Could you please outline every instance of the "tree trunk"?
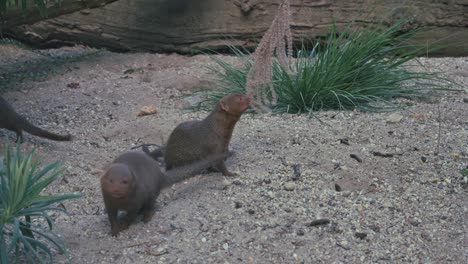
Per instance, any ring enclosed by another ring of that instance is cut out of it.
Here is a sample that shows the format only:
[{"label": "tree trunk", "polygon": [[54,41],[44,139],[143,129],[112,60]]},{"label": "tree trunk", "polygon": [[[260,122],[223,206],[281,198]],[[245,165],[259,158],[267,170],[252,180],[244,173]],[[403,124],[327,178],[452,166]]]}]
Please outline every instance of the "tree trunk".
[{"label": "tree trunk", "polygon": [[[254,47],[271,23],[280,0],[135,0],[99,1],[87,1],[96,3],[97,8],[82,10],[52,18],[28,25],[9,28],[8,32],[18,38],[38,46],[59,42],[80,42],[91,46],[104,47],[114,50],[135,51],[173,51],[187,53],[200,49],[226,49],[226,44],[235,44],[250,48]],[[425,44],[444,39],[441,43],[461,43],[461,47],[450,47],[441,51],[443,55],[468,55],[468,0],[450,0],[442,1],[420,0],[407,1],[406,5],[400,6],[401,0],[379,1],[350,0],[346,1],[318,0],[291,0],[292,28],[295,43],[300,45],[301,41],[326,37],[335,18],[339,30],[352,20],[357,18],[360,24],[368,24],[385,16],[386,22],[391,23],[403,15],[416,15],[415,20],[411,27],[425,26],[427,33],[415,39],[418,44]],[[373,8],[377,8],[370,17],[365,17]],[[112,2],[99,7],[98,2]],[[74,7],[78,8],[77,1],[65,1],[75,3]]]}]

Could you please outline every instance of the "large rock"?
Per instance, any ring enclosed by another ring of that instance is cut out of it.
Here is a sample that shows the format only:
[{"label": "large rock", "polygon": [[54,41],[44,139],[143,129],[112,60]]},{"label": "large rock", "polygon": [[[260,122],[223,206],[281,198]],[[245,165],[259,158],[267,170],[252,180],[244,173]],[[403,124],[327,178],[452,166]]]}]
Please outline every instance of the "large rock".
[{"label": "large rock", "polygon": [[[227,44],[232,42],[248,47],[254,47],[270,24],[275,14],[279,0],[119,0],[97,8],[87,9],[52,18],[28,25],[10,28],[8,32],[21,39],[40,46],[60,42],[79,42],[94,46],[104,47],[116,50],[147,51],[174,51],[188,53],[200,48],[225,49]],[[382,14],[391,14],[386,21],[390,23],[403,15],[416,15],[416,20],[411,26],[427,26],[427,33],[415,40],[421,45],[445,38],[441,43],[457,42],[463,46],[448,48],[441,51],[445,55],[468,55],[468,0],[456,0],[438,1],[420,0],[406,1],[410,4],[398,7],[402,0],[376,1],[348,0],[344,1],[318,0],[291,0],[292,26],[295,41],[299,44],[302,39],[324,38],[329,31],[335,17],[340,30],[347,22],[359,17],[360,23],[365,24],[382,18]],[[363,16],[377,5],[371,3],[381,3],[372,17]]]}]

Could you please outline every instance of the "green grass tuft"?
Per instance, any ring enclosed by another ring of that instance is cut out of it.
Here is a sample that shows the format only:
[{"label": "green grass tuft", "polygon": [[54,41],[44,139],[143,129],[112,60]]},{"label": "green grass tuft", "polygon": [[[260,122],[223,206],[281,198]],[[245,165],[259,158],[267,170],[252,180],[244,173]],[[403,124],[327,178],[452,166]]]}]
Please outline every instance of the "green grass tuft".
[{"label": "green grass tuft", "polygon": [[1,156],[0,163],[0,263],[18,262],[23,261],[29,263],[52,263],[53,255],[50,246],[54,246],[61,252],[66,253],[65,246],[59,236],[53,231],[54,221],[49,212],[57,211],[66,213],[65,209],[55,206],[58,202],[79,197],[79,195],[70,194],[58,195],[42,195],[43,190],[53,182],[63,171],[59,166],[58,162],[53,163],[40,170],[38,160],[34,156],[34,149],[23,156],[18,145],[13,151],[7,146],[5,161]]},{"label": "green grass tuft", "polygon": [[[342,110],[350,110],[354,109],[372,111],[390,110],[399,107],[391,100],[398,97],[411,98],[433,96],[437,90],[449,90],[453,82],[443,78],[437,73],[411,71],[409,66],[418,65],[417,57],[442,47],[437,47],[429,50],[425,47],[407,44],[419,31],[402,32],[405,25],[411,21],[406,17],[387,27],[381,22],[360,28],[353,22],[348,25],[341,34],[337,33],[336,25],[333,26],[326,41],[310,50],[303,48],[297,51],[297,55],[292,64],[292,73],[282,67],[278,61],[274,59],[272,84],[278,95],[278,105],[270,106],[274,112],[303,113],[308,113],[312,111],[337,109]],[[206,100],[200,103],[199,107],[203,109],[211,109],[224,96],[231,93],[245,93],[246,77],[252,63],[249,59],[249,53],[234,47],[230,47],[233,52],[244,61],[244,68],[236,68],[216,57],[212,57],[219,67],[209,68],[219,79],[219,88],[212,90],[205,90]]]}]

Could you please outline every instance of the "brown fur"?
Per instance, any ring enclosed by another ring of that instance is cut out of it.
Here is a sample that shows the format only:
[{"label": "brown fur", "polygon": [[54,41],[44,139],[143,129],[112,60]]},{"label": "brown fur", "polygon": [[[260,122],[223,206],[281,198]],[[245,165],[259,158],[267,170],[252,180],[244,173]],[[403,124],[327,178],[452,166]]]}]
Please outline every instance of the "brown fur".
[{"label": "brown fur", "polygon": [[[164,188],[184,179],[192,176],[196,173],[210,166],[227,155],[210,156],[202,161],[169,171],[165,173],[161,171],[156,161],[151,158],[146,154],[141,152],[128,152],[123,154],[114,160],[100,180],[102,193],[109,220],[111,225],[111,232],[114,237],[121,231],[128,228],[139,212],[142,211],[144,223],[150,221],[154,213],[154,203],[160,192]],[[126,211],[126,216],[122,224],[118,222],[117,215],[119,210]]]},{"label": "brown fur", "polygon": [[19,115],[7,101],[0,97],[0,128],[5,128],[15,132],[17,137],[16,142],[23,143],[23,130],[28,132],[34,135],[45,138],[58,141],[68,141],[72,140],[71,135],[60,135],[52,133],[35,126],[29,122],[23,117]]},{"label": "brown fur", "polygon": [[[180,124],[174,129],[169,138],[165,148],[160,148],[148,154],[156,159],[164,152],[166,166],[167,170],[189,164],[195,161],[203,159],[210,155],[217,154],[227,153],[232,134],[235,126],[244,111],[250,106],[251,100],[249,96],[242,94],[231,94],[223,98],[215,108],[205,119],[201,120],[188,121]],[[219,160],[214,167],[227,176],[236,175],[228,171],[223,160]]]}]

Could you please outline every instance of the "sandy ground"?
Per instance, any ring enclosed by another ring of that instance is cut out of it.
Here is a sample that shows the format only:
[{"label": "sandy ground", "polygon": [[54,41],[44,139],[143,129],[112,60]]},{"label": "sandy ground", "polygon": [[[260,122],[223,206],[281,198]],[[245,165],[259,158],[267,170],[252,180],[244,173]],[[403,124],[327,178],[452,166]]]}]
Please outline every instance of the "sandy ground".
[{"label": "sandy ground", "polygon": [[[213,64],[209,57],[151,54],[121,54],[105,52],[75,60],[56,60],[54,56],[90,51],[83,47],[38,52],[3,43],[0,47],[1,78],[4,97],[23,115],[39,126],[55,132],[74,134],[74,142],[55,142],[25,134],[24,149],[36,147],[44,163],[61,160],[67,172],[47,190],[51,193],[81,193],[82,198],[64,203],[70,215],[54,214],[57,226],[69,249],[68,256],[56,253],[57,263],[161,263],[468,263],[467,219],[468,215],[467,177],[461,173],[468,165],[468,58],[443,58],[421,59],[427,69],[447,72],[447,76],[461,83],[465,91],[446,93],[436,100],[426,102],[400,101],[411,106],[393,113],[321,112],[316,115],[323,123],[314,118],[293,115],[245,114],[235,128],[231,148],[237,153],[226,162],[229,169],[238,173],[238,177],[224,177],[217,173],[199,175],[163,191],[157,202],[157,211],[151,222],[145,225],[140,219],[116,238],[110,236],[110,228],[100,192],[99,180],[104,166],[120,154],[141,143],[162,143],[177,124],[183,121],[204,118],[207,112],[186,112],[187,101],[178,96],[201,85],[210,86],[213,82],[204,67]],[[155,115],[137,117],[138,110],[145,105],[154,105],[159,112]],[[14,139],[14,134],[3,129],[0,133],[0,147],[3,151],[7,138]],[[321,225],[313,224],[316,219],[329,219],[329,223]],[[375,152],[394,155],[390,157],[375,156]],[[221,56],[224,60],[235,61],[231,56]],[[396,115],[396,122],[389,123],[392,114]]]}]

